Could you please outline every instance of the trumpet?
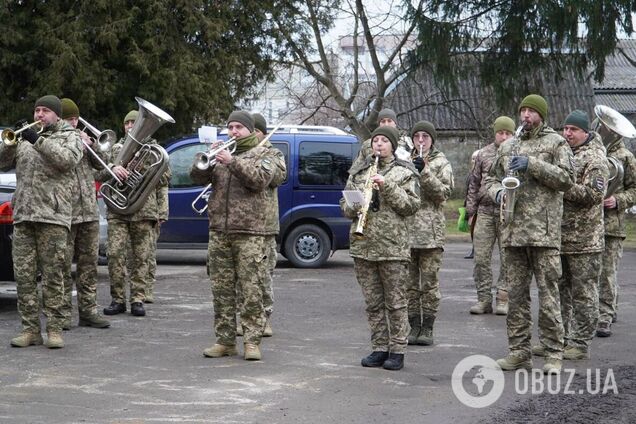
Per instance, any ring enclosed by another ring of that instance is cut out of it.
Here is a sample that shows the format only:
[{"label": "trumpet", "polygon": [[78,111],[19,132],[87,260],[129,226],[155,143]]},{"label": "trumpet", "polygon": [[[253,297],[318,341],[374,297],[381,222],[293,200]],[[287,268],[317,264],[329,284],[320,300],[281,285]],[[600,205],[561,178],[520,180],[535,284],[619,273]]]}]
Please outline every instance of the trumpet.
[{"label": "trumpet", "polygon": [[17,130],[13,130],[8,128],[4,129],[1,134],[2,139],[5,145],[10,146],[17,144],[18,138],[20,134],[25,130],[29,128],[34,127],[39,128],[35,131],[39,134],[43,133],[44,127],[42,121],[38,120],[30,124],[25,125],[21,128]]},{"label": "trumpet", "polygon": [[228,150],[230,154],[234,153],[236,149],[236,137],[233,137],[228,140],[222,143],[214,148],[209,150],[206,152],[200,152],[196,153],[194,161],[194,165],[197,169],[202,170],[206,170],[210,167],[216,165],[216,160],[215,156],[222,151],[226,149]]}]

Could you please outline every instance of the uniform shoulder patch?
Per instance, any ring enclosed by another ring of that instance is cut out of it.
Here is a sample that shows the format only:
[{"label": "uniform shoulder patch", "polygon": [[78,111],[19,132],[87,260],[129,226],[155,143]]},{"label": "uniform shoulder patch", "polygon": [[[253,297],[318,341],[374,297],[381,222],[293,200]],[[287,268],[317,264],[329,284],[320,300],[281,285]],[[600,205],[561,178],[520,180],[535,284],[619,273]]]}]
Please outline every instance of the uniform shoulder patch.
[{"label": "uniform shoulder patch", "polygon": [[605,190],[605,178],[601,176],[597,176],[594,181],[594,186],[596,190],[600,192],[604,192]]},{"label": "uniform shoulder patch", "polygon": [[271,172],[273,167],[272,161],[269,159],[266,158],[261,161],[261,167],[265,170],[269,172]]}]

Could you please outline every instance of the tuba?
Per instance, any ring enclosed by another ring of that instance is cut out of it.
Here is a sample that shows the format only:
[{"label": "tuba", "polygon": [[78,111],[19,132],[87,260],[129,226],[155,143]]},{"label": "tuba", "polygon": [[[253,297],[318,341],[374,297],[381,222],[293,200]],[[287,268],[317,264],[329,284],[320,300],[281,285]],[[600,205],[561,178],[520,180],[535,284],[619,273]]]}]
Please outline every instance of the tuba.
[{"label": "tuba", "polygon": [[113,212],[125,215],[131,215],[138,211],[144,204],[147,198],[156,187],[161,177],[169,165],[169,158],[167,152],[157,144],[143,143],[149,137],[162,125],[167,122],[174,123],[174,119],[164,111],[147,101],[138,97],[134,97],[139,105],[139,115],[133,127],[128,133],[118,154],[113,164],[125,167],[129,174],[126,180],[119,182],[115,179],[110,180],[101,186],[100,191],[108,208]]},{"label": "tuba", "polygon": [[[500,221],[503,226],[511,222],[513,219],[516,200],[516,190],[521,184],[516,172],[509,170],[506,176],[502,180],[502,184],[505,190],[500,205]],[[511,152],[511,156],[518,156],[518,139],[525,125],[521,124],[516,130],[513,139],[509,141],[514,144]]]},{"label": "tuba", "polygon": [[[604,145],[608,146],[624,137],[629,138],[636,138],[636,129],[632,123],[624,116],[615,110],[605,105],[597,105],[594,109],[596,117],[592,124],[592,128],[601,136]],[[613,157],[607,155],[610,171],[610,176],[608,182],[608,187],[606,193],[605,198],[611,197],[623,182],[624,169],[620,161]]]}]

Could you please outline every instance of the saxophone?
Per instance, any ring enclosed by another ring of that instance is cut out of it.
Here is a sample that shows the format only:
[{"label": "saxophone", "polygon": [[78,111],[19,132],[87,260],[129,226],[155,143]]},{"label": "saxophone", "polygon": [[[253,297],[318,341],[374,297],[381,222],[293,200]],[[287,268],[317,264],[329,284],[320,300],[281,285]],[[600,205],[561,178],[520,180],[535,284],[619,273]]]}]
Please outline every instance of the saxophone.
[{"label": "saxophone", "polygon": [[[520,181],[515,171],[509,170],[506,177],[501,182],[505,190],[500,206],[500,221],[502,225],[509,224],[513,219],[516,200],[516,190],[520,185]],[[510,141],[514,145],[511,151],[511,156],[518,156],[518,139],[525,125],[521,124],[515,132],[514,139]]]},{"label": "saxophone", "polygon": [[368,212],[372,198],[373,190],[376,189],[375,184],[372,180],[371,177],[376,174],[378,170],[379,157],[378,153],[374,153],[375,157],[375,161],[368,169],[363,190],[363,195],[365,203],[358,214],[358,221],[354,232],[354,236],[363,237],[364,228],[366,224]]}]

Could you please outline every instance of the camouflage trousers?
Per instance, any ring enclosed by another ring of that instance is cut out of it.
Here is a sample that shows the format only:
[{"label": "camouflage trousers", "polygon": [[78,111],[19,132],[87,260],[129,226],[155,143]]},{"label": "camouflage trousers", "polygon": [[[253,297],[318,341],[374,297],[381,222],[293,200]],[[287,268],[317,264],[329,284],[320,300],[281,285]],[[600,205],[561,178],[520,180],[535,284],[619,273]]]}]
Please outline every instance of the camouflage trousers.
[{"label": "camouflage trousers", "polygon": [[72,296],[73,280],[71,271],[73,258],[76,257],[76,276],[75,283],[77,290],[77,299],[78,309],[80,317],[86,317],[97,313],[96,293],[97,289],[97,270],[99,226],[99,221],[72,224],[67,241],[66,260],[64,268],[64,315],[66,320],[70,320],[72,312]]},{"label": "camouflage trousers", "polygon": [[208,254],[208,260],[213,299],[215,333],[219,344],[231,346],[236,344],[236,320],[238,293],[243,294],[238,310],[241,316],[241,322],[243,329],[245,343],[259,344],[265,324],[265,314],[263,306],[263,280],[267,272],[267,256],[269,252],[269,247],[264,236],[244,234],[225,234],[210,229],[209,235]]},{"label": "camouflage trousers", "polygon": [[126,304],[126,293],[128,245],[130,239],[131,257],[130,268],[130,303],[143,302],[145,295],[145,289],[148,278],[148,267],[150,252],[153,247],[155,221],[146,220],[142,221],[132,221],[108,220],[108,266],[110,281],[110,291],[112,300],[118,303]]},{"label": "camouflage trousers", "polygon": [[[278,254],[275,236],[266,236],[265,244],[269,247],[267,255],[267,272],[262,280],[263,284],[262,291],[263,301],[263,305],[266,316],[269,317],[273,311],[273,304],[274,300],[273,295],[273,278],[274,272],[277,262],[277,256]],[[242,293],[238,289],[237,298],[237,309],[239,309],[242,302]]]},{"label": "camouflage trousers", "polygon": [[41,285],[44,316],[47,318],[46,332],[61,332],[64,318],[63,310],[64,296],[64,279],[63,272],[68,234],[69,230],[65,226],[35,222],[23,222],[14,225],[12,258],[14,263],[14,271],[17,287],[17,304],[22,323],[23,331],[39,334],[41,330],[40,321],[40,303],[37,280],[39,270],[41,274]]},{"label": "camouflage trousers", "polygon": [[474,262],[473,277],[476,286],[478,301],[491,303],[493,296],[492,291],[493,283],[492,258],[493,248],[496,242],[500,255],[500,265],[497,288],[504,291],[508,290],[505,275],[505,265],[504,250],[501,248],[499,238],[499,230],[500,220],[498,215],[483,214],[479,214],[475,216],[476,221],[473,235],[474,257]]},{"label": "camouflage trousers", "polygon": [[613,317],[617,310],[617,302],[619,286],[617,280],[617,274],[619,263],[623,253],[623,238],[606,236],[605,239],[605,247],[602,262],[602,269],[599,284],[599,322],[611,322]]},{"label": "camouflage trousers", "polygon": [[438,310],[441,297],[439,285],[439,272],[442,262],[443,248],[435,248],[433,249],[411,249],[411,261],[408,268],[409,272],[406,288],[409,315],[436,315]]},{"label": "camouflage trousers", "polygon": [[354,267],[357,279],[361,287],[365,301],[368,322],[371,329],[371,342],[373,351],[391,352],[401,354],[405,354],[407,343],[407,337],[409,330],[407,306],[405,295],[404,285],[408,274],[408,263],[401,261],[369,261],[354,257]]},{"label": "camouflage trousers", "polygon": [[532,321],[530,287],[533,275],[537,284],[539,301],[538,328],[539,338],[546,351],[548,357],[559,359],[562,357],[564,332],[563,327],[558,286],[561,275],[561,264],[559,250],[555,248],[537,247],[505,247],[509,288],[509,311],[507,317],[507,330],[510,353],[531,356],[531,339]]},{"label": "camouflage trousers", "polygon": [[595,334],[598,318],[598,285],[601,269],[602,258],[600,252],[596,253],[576,254],[561,254],[562,276],[559,282],[559,288],[562,320],[564,328],[564,344],[581,348],[587,348]]},{"label": "camouflage trousers", "polygon": [[160,235],[160,230],[161,226],[157,223],[152,234],[153,238],[151,242],[151,247],[149,253],[148,272],[148,276],[146,284],[145,292],[145,296],[152,299],[154,296],[154,285],[156,281],[156,272],[157,264],[156,260],[157,244],[158,239]]}]

